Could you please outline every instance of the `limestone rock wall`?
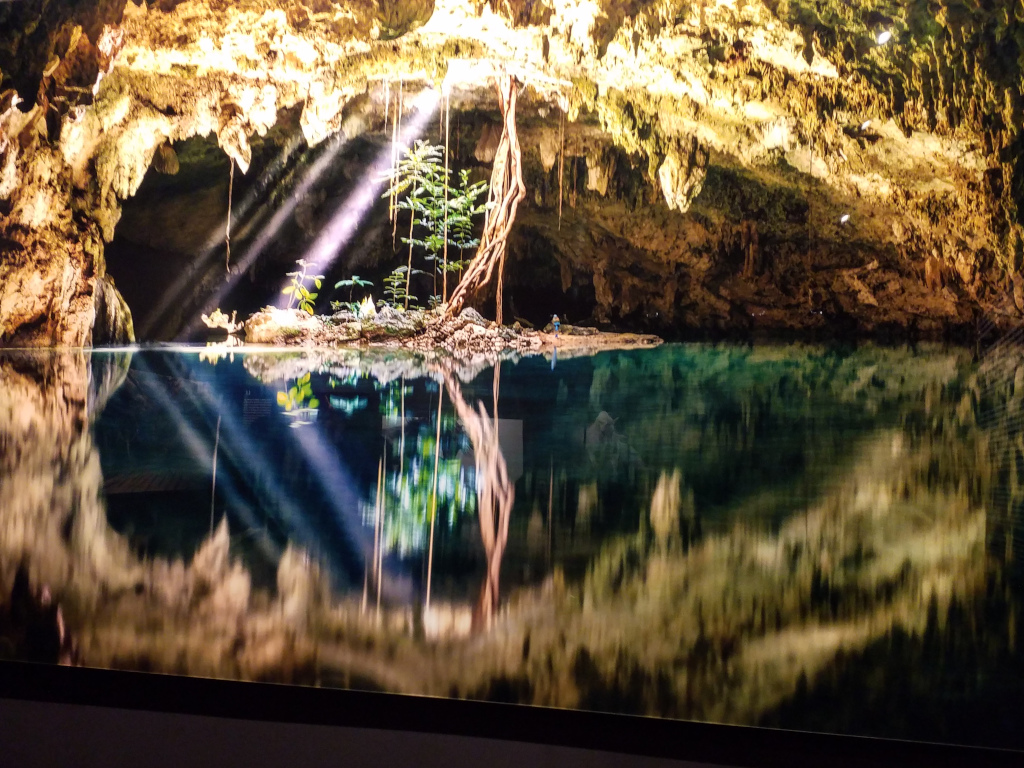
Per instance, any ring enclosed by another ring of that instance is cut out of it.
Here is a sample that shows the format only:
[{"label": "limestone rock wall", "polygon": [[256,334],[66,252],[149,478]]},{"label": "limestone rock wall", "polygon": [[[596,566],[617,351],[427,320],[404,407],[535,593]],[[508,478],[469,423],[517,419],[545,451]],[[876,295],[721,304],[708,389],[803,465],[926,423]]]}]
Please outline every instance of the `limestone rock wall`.
[{"label": "limestone rock wall", "polygon": [[[342,129],[350,104],[370,104],[373,117],[345,130],[382,130],[384,82],[440,84],[452,59],[460,62],[457,108],[494,111],[485,62],[509,62],[529,88],[521,112],[548,121],[535,186],[568,186],[564,158],[583,154],[562,140],[599,135],[600,157],[589,156],[578,192],[595,239],[607,243],[588,258],[547,223],[558,208],[543,190],[534,229],[545,233],[564,273],[579,274],[596,296],[596,317],[627,322],[655,314],[673,326],[767,328],[843,324],[855,330],[964,327],[981,315],[1012,325],[1024,314],[1021,141],[1024,0],[992,5],[770,0],[676,2],[417,0],[353,3],[189,0],[146,4],[100,3],[87,12],[74,3],[17,3],[0,10],[0,114],[0,322],[4,343],[87,343],[91,340],[97,279],[105,273],[101,244],[113,237],[122,200],[134,193],[160,148],[193,135],[213,135],[243,173],[251,161],[250,137],[268,131],[282,109],[301,106],[301,126],[310,145]],[[629,161],[617,194],[609,156]]]}]

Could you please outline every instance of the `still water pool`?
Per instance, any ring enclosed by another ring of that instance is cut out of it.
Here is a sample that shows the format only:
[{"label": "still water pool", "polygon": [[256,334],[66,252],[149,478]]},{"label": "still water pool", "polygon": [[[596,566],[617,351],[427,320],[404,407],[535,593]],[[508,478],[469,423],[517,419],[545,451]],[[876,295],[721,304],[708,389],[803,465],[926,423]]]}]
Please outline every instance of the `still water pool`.
[{"label": "still water pool", "polygon": [[338,350],[234,352],[218,349],[0,353],[0,656],[71,664],[506,701],[667,717],[1024,748],[1024,651],[1017,627],[1024,585],[1018,536],[1024,491],[1024,366],[1015,350],[801,346],[669,345],[553,361],[545,357],[472,365],[395,353]]}]

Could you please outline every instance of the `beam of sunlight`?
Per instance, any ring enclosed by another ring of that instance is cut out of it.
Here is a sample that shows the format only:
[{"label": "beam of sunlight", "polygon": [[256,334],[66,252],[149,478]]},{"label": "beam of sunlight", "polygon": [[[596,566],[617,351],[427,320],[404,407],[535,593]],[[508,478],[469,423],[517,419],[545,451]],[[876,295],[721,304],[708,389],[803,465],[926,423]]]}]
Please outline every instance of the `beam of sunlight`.
[{"label": "beam of sunlight", "polygon": [[[390,146],[380,151],[362,183],[340,204],[316,239],[303,256],[308,265],[309,274],[326,273],[340,253],[355,235],[360,225],[379,198],[391,170],[392,154]],[[414,116],[404,124],[399,140],[401,147],[408,147],[417,138],[422,136],[439,106],[440,98],[436,91],[427,87],[413,101]],[[282,290],[290,282],[286,279],[281,285]],[[281,294],[279,290],[277,302],[281,302]]]},{"label": "beam of sunlight", "polygon": [[[355,483],[333,445],[324,436],[316,425],[311,425],[309,429],[302,428],[291,431],[291,435],[304,455],[312,477],[320,486],[335,521],[368,566],[371,562],[373,551],[373,539],[370,529],[362,522],[360,500]],[[385,597],[392,600],[407,601],[412,599],[414,584],[411,576],[400,562],[392,562],[389,567],[385,561],[386,578],[381,574]]]},{"label": "beam of sunlight", "polygon": [[[305,172],[301,182],[283,204],[261,228],[259,233],[235,263],[231,275],[213,293],[179,336],[186,337],[201,327],[200,314],[209,313],[219,306],[241,277],[265,251],[285,223],[289,220],[298,204],[320,180],[349,141],[344,134],[340,133],[333,138],[325,151]],[[357,219],[345,236],[344,242],[331,250],[323,234],[316,242],[325,241],[318,249],[332,258],[350,240],[362,218],[373,204],[375,194],[383,182],[372,178],[372,188],[364,185],[338,208],[327,228],[350,218],[345,212],[353,212],[362,206]],[[417,113],[404,130],[400,139],[406,145],[415,137],[421,135],[439,103],[439,96],[430,88],[423,91],[412,104]],[[387,151],[383,151],[372,166],[371,175],[383,176],[390,167],[390,146]],[[182,280],[194,279],[194,275],[187,275]],[[314,244],[312,252],[316,251],[318,244]]]},{"label": "beam of sunlight", "polygon": [[[192,407],[202,413],[220,415],[222,420],[220,448],[227,471],[217,476],[220,492],[231,512],[251,530],[262,529],[263,523],[238,488],[233,473],[241,473],[241,479],[265,510],[274,510],[277,522],[284,525],[289,538],[334,567],[330,569],[332,577],[356,579],[364,562],[369,562],[372,555],[372,538],[361,520],[359,494],[356,483],[337,452],[313,424],[310,429],[286,430],[287,438],[299,452],[313,482],[319,486],[324,507],[309,508],[309,502],[287,485],[280,473],[280,460],[269,456],[263,442],[238,417],[225,398],[231,396],[221,390],[215,377],[213,387],[183,388],[182,393]],[[196,431],[155,373],[153,393],[159,403],[175,422],[187,449],[201,466],[211,465],[212,453],[209,442]],[[411,576],[396,562],[387,567],[385,594],[391,599],[408,600],[414,590]],[[329,545],[332,540],[344,542],[341,547],[360,558],[358,565],[344,556],[339,561]],[[281,554],[274,543],[260,538],[256,544],[274,560]],[[198,368],[189,361],[186,370],[175,369],[175,375],[182,380],[192,379]],[[326,513],[327,528],[319,528],[310,514],[322,510]],[[273,401],[274,390],[270,385],[260,383],[258,387]],[[149,367],[140,359],[140,369],[146,371]]]},{"label": "beam of sunlight", "polygon": [[[141,356],[137,361],[137,370],[151,377],[151,385],[148,390],[153,396],[156,402],[172,419],[178,431],[182,444],[198,466],[206,467],[211,465],[213,454],[212,449],[207,439],[194,428],[187,417],[181,413],[181,408],[159,374],[151,369]],[[244,502],[229,472],[225,472],[219,479],[222,495],[234,513],[243,519],[246,525],[253,529],[260,528],[261,524],[249,505]],[[228,414],[229,412],[221,402],[214,402],[209,394],[204,393],[200,396],[206,406],[215,409],[213,412]],[[278,558],[281,554],[267,540],[261,540],[256,543],[268,557]],[[202,409],[194,394],[188,392],[188,397],[196,407]],[[175,376],[182,380],[188,379],[179,371],[175,371]]]},{"label": "beam of sunlight", "polygon": [[[199,255],[184,269],[173,283],[163,293],[153,313],[149,314],[147,320],[137,328],[139,338],[145,338],[156,324],[164,320],[169,311],[177,308],[186,297],[196,289],[196,280],[201,279],[211,261],[222,256],[224,243],[224,230],[219,226],[207,239]],[[275,159],[263,172],[255,185],[239,204],[235,205],[231,220],[232,229],[235,229],[236,222],[244,221],[264,190],[277,182],[303,143],[301,136],[295,136],[287,144]]]},{"label": "beam of sunlight", "polygon": [[[342,149],[348,144],[348,139],[340,132],[331,140],[321,155],[304,173],[301,181],[288,198],[261,227],[254,240],[234,263],[232,273],[209,298],[201,309],[179,336],[179,338],[186,337],[201,326],[200,314],[209,313],[218,308],[226,296],[264,251],[293,213],[298,204],[307,194],[331,166]],[[218,243],[222,243],[223,237],[218,233]]]}]

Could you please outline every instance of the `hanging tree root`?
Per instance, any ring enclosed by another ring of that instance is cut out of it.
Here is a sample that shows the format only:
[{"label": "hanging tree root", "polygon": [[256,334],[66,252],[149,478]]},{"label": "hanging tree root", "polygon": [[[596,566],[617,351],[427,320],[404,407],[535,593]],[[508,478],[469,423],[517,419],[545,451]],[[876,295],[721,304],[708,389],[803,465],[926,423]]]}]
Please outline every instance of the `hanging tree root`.
[{"label": "hanging tree root", "polygon": [[[503,268],[508,236],[514,222],[518,205],[525,196],[526,188],[523,178],[521,151],[517,131],[515,114],[518,84],[515,77],[507,73],[499,76],[497,88],[504,126],[495,157],[488,200],[492,207],[488,212],[478,249],[459,284],[452,294],[447,307],[447,317],[459,314],[469,297],[488,284],[497,268],[500,272]],[[501,323],[502,305],[500,290],[497,299],[497,321]]]}]

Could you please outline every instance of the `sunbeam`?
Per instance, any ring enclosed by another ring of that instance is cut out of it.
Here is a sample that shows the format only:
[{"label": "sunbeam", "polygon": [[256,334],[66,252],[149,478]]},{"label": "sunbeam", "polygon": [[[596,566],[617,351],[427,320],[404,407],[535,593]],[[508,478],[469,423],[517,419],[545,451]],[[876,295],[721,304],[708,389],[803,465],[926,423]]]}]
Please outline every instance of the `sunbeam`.
[{"label": "sunbeam", "polygon": [[[326,272],[346,245],[350,242],[368,213],[379,198],[393,160],[390,147],[380,151],[362,183],[352,192],[336,210],[304,256],[310,273]],[[403,127],[399,142],[401,147],[407,147],[423,134],[439,106],[441,97],[431,88],[425,88],[413,101],[413,116]]]},{"label": "sunbeam", "polygon": [[[194,291],[196,278],[203,274],[211,260],[221,255],[221,249],[224,243],[224,234],[220,228],[210,234],[203,246],[201,254],[195,258],[189,268],[182,270],[177,278],[162,295],[155,309],[137,329],[140,338],[149,338],[150,333],[166,316],[169,311],[175,308]],[[238,222],[243,222],[256,204],[262,192],[276,184],[296,153],[302,146],[302,139],[297,135],[284,147],[269,167],[265,170],[251,190],[236,207],[231,217],[232,228]],[[261,215],[263,211],[258,211],[256,215]]]}]

